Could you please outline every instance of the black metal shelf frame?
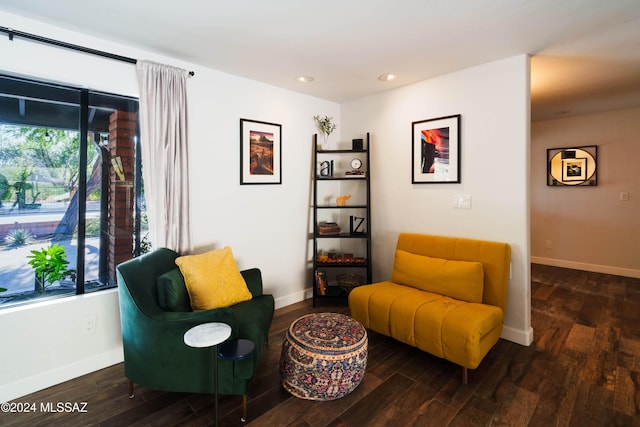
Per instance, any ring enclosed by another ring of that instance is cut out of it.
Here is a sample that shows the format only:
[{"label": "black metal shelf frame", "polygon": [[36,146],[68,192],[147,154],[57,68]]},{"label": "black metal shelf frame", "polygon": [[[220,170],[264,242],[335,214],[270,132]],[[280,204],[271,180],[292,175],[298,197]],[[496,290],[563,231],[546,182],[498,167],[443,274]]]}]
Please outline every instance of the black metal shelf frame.
[{"label": "black metal shelf frame", "polygon": [[[315,167],[313,185],[313,216],[314,232],[312,236],[313,240],[313,266],[312,273],[313,295],[313,304],[314,308],[318,299],[325,298],[346,300],[348,293],[335,286],[328,286],[326,295],[319,295],[316,279],[316,273],[323,270],[340,269],[349,269],[353,271],[363,271],[367,283],[372,283],[372,267],[371,256],[372,252],[371,235],[371,204],[370,181],[371,164],[370,159],[371,146],[369,133],[366,133],[364,150],[353,150],[343,149],[329,150],[319,148],[317,134],[313,136],[314,154],[313,163]],[[366,221],[366,233],[342,233],[338,235],[320,235],[318,231],[318,214],[319,210],[364,210]],[[355,181],[364,182],[365,204],[337,206],[318,205],[318,184],[337,181]],[[329,239],[362,239],[365,243],[366,249],[365,262],[355,263],[338,262],[334,263],[326,263],[318,262],[319,240],[325,241]],[[335,176],[327,177],[319,175],[318,166],[318,157],[335,156],[339,157],[348,154],[364,154],[366,163],[366,170],[363,176]],[[333,291],[340,290],[340,292]]]}]

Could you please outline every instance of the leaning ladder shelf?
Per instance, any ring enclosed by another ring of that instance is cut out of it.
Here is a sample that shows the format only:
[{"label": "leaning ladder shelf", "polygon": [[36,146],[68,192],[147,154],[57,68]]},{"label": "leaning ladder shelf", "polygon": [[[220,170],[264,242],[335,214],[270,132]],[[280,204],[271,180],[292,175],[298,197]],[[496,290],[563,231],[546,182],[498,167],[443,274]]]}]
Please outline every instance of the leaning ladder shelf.
[{"label": "leaning ladder shelf", "polygon": [[[372,283],[371,206],[370,179],[371,175],[370,148],[370,136],[367,132],[362,149],[339,149],[329,150],[319,148],[317,134],[313,137],[314,155],[313,204],[313,259],[312,263],[313,307],[320,299],[330,299],[346,302],[349,291],[349,283],[344,281],[344,277],[353,277],[362,278],[365,283]],[[358,193],[355,198],[359,201],[351,204],[347,201],[344,205],[338,206],[334,198],[322,201],[320,194],[329,185],[339,190],[346,185]],[[336,172],[333,168],[334,164],[344,165],[348,160],[357,160],[364,168],[360,175],[347,174],[347,168],[343,167]],[[333,229],[328,235],[320,230],[320,224],[326,218],[331,216],[340,217],[342,221],[338,225],[340,230]],[[350,243],[359,248],[359,253],[339,253],[341,249]],[[364,215],[364,221],[359,215]],[[331,249],[336,251],[333,255]],[[355,224],[352,218],[356,218]]]}]

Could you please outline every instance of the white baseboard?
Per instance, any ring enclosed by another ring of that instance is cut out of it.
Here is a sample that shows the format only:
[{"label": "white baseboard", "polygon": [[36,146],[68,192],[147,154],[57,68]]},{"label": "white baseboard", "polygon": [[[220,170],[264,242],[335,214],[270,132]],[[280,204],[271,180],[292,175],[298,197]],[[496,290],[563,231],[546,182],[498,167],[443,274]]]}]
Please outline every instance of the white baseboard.
[{"label": "white baseboard", "polygon": [[0,402],[7,402],[35,392],[64,382],[98,370],[123,362],[123,350],[121,346],[120,348],[109,351],[88,359],[81,360],[68,365],[63,366],[7,384],[0,385]]},{"label": "white baseboard", "polygon": [[502,331],[501,338],[524,346],[530,346],[533,341],[533,328],[530,327],[528,331],[519,330],[504,326]]},{"label": "white baseboard", "polygon": [[313,289],[309,288],[304,290],[296,292],[295,293],[276,298],[275,299],[275,309],[277,309],[302,301],[306,299],[312,298],[312,290]]},{"label": "white baseboard", "polygon": [[546,265],[586,271],[635,278],[640,278],[640,270],[609,266],[585,263],[579,262],[532,256],[531,259],[531,263]]}]

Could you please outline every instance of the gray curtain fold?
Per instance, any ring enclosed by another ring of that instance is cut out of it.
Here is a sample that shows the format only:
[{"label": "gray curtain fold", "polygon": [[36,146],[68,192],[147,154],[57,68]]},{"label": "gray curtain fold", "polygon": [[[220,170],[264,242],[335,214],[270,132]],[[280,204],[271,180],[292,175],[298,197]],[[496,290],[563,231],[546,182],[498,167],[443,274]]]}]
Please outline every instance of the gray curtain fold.
[{"label": "gray curtain fold", "polygon": [[188,71],[148,61],[137,61],[137,73],[140,92],[140,115],[139,113],[143,178],[151,244],[155,248],[166,247],[180,253],[188,253],[193,249],[189,206],[190,198],[188,157],[186,84],[188,77]]}]

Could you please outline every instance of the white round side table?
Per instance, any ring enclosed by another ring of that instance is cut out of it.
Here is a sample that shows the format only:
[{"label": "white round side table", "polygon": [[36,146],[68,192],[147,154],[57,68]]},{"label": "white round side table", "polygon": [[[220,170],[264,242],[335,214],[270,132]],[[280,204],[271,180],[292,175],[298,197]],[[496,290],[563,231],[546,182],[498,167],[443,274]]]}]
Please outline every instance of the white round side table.
[{"label": "white round side table", "polygon": [[184,335],[184,343],[189,346],[197,348],[214,347],[214,374],[215,414],[215,425],[218,426],[218,344],[222,343],[230,337],[232,331],[230,326],[224,323],[216,322],[211,322],[198,325],[188,330]]}]

